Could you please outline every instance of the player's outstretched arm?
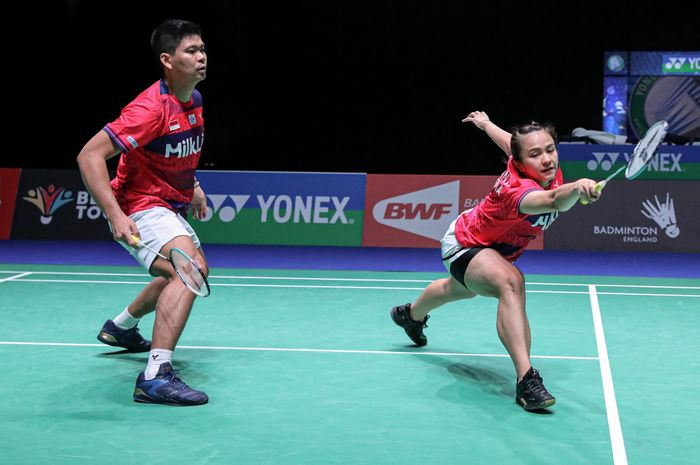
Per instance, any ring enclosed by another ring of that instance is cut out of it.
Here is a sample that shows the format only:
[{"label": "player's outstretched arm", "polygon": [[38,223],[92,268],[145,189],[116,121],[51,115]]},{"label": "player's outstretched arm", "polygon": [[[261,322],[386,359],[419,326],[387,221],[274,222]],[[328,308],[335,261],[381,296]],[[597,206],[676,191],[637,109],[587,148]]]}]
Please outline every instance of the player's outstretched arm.
[{"label": "player's outstretched arm", "polygon": [[548,191],[542,190],[536,190],[525,194],[520,203],[519,209],[521,213],[530,214],[539,214],[557,211],[564,212],[570,209],[581,199],[591,202],[597,201],[601,193],[596,190],[596,181],[587,178],[583,178],[576,181],[562,185],[554,189]]},{"label": "player's outstretched arm", "polygon": [[461,121],[465,123],[471,122],[478,128],[486,132],[486,133],[498,147],[502,149],[509,158],[510,156],[510,150],[511,134],[501,128],[491,121],[486,113],[481,111],[473,111]]}]

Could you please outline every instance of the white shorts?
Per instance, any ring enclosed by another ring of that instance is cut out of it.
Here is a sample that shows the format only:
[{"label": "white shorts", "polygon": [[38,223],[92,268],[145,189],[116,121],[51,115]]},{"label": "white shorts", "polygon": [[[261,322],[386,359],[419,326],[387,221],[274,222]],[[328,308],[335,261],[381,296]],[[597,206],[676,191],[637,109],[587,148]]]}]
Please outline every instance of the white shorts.
[{"label": "white shorts", "polygon": [[[138,212],[129,216],[136,224],[141,238],[141,242],[153,249],[159,251],[167,243],[179,236],[189,236],[193,241],[195,248],[200,248],[201,242],[193,229],[182,216],[164,207],[156,207]],[[134,258],[141,265],[148,271],[157,255],[144,247],[134,248],[123,242],[119,242]]]},{"label": "white shorts", "polygon": [[457,219],[455,219],[450,225],[441,241],[441,254],[444,266],[449,274],[451,271],[451,264],[470,249],[463,246],[457,241],[455,233],[455,227]]}]

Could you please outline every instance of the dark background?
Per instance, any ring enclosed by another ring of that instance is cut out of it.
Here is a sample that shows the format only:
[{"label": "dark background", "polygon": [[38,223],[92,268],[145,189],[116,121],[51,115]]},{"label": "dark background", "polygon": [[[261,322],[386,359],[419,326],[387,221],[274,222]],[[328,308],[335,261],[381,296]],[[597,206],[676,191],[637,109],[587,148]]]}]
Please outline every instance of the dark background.
[{"label": "dark background", "polygon": [[519,2],[448,0],[189,1],[130,1],[108,2],[71,0],[50,12],[30,4],[19,17],[5,19],[17,28],[9,69],[15,78],[9,92],[14,132],[1,165],[31,168],[76,168],[75,157],[88,139],[119,114],[120,109],[161,75],[158,63],[149,48],[150,32],[161,20],[178,16],[201,24],[209,55],[208,78],[198,86],[204,97],[206,137],[201,169],[446,174],[497,174],[503,169],[498,150],[480,130],[459,121],[471,110],[484,110],[503,128],[531,119],[554,122],[561,136],[576,127],[601,130],[603,52],[607,50],[698,50],[700,39],[696,6],[675,6],[675,2]]}]

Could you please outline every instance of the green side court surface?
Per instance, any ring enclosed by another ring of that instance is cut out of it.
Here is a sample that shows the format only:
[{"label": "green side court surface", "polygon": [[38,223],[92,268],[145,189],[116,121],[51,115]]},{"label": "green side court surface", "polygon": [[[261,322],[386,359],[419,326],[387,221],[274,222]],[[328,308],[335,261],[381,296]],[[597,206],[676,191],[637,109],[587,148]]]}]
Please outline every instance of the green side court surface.
[{"label": "green side court surface", "polygon": [[[700,458],[700,279],[538,275],[527,275],[528,312],[533,334],[532,360],[558,403],[545,413],[527,413],[514,402],[515,371],[495,332],[496,300],[482,297],[450,304],[433,312],[426,333],[429,345],[417,349],[389,317],[390,307],[414,300],[429,281],[445,275],[436,273],[237,269],[213,268],[211,274],[212,296],[198,299],[173,359],[183,381],[208,393],[211,403],[198,407],[174,407],[134,403],[132,397],[135,379],[145,366],[147,354],[129,354],[101,344],[95,338],[105,320],[118,314],[149,279],[138,267],[0,264],[0,465],[66,464],[272,465],[389,464],[414,465],[503,464],[688,465]],[[142,334],[150,336],[153,314],[140,323]]]}]

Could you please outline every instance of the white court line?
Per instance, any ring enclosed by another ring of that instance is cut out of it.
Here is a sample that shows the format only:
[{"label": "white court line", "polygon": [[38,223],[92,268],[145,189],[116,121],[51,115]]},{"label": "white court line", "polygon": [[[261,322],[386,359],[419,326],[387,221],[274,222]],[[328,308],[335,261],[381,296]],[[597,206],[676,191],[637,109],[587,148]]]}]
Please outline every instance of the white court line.
[{"label": "white court line", "polygon": [[[422,280],[378,278],[349,278],[315,277],[298,277],[227,275],[210,275],[208,279],[236,279],[269,280],[310,281],[375,282],[395,282],[418,283],[429,283],[433,280]],[[575,283],[530,282],[525,282],[527,286],[550,286],[587,287],[593,285],[597,287],[630,288],[669,289],[679,289],[700,290],[700,286],[673,286],[651,285],[619,284]],[[78,272],[56,271],[35,271],[28,272],[32,274],[48,275],[83,276],[117,276],[150,277],[145,273],[119,273],[97,272]],[[0,270],[0,273],[16,273],[19,271],[13,270]]]},{"label": "white court line", "polygon": [[[289,352],[332,353],[366,354],[383,355],[436,355],[443,356],[476,357],[510,358],[508,354],[489,354],[469,353],[447,352],[428,352],[424,351],[418,352],[402,351],[369,350],[335,349],[295,348],[273,347],[249,347],[227,346],[196,346],[178,345],[178,349],[220,350],[239,351],[256,351]],[[95,347],[110,348],[103,344],[89,343],[90,344],[72,343],[32,342],[0,341],[0,345],[49,346],[88,347]],[[549,359],[580,360],[598,360],[598,357],[576,356],[560,356],[534,355],[530,358]],[[115,351],[120,348],[114,347]]]},{"label": "white court line", "polygon": [[[372,286],[326,286],[322,285],[262,284],[238,283],[209,283],[213,287],[241,287],[264,288],[290,288],[313,289],[333,289],[388,290],[423,291],[423,287]],[[27,279],[14,277],[12,282],[33,282],[54,283],[77,284],[109,284],[132,285],[146,285],[147,281],[123,281],[101,280],[86,280],[36,279]],[[609,292],[601,292],[598,294],[605,295],[640,296],[653,297],[677,297],[700,298],[700,294],[695,295],[691,294],[659,294],[641,293]],[[541,290],[526,290],[527,293],[534,294],[563,294],[586,295],[589,291],[569,291],[559,290],[555,291]]]},{"label": "white court line", "polygon": [[22,273],[12,276],[5,278],[0,279],[0,283],[9,281],[13,281],[28,275],[32,274],[34,272],[22,272]]},{"label": "white court line", "polygon": [[608,356],[597,293],[596,287],[592,285],[589,288],[591,306],[597,344],[599,361],[603,385],[605,402],[610,435],[614,462],[615,465],[627,465],[627,459],[613,383],[611,369]]}]

